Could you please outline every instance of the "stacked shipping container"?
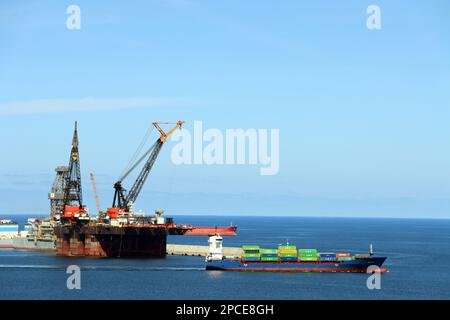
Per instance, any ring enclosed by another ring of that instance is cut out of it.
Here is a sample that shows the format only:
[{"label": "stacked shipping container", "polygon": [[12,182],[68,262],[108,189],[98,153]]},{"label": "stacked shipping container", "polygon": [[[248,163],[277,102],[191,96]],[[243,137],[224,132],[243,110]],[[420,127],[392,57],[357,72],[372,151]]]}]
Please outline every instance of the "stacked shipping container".
[{"label": "stacked shipping container", "polygon": [[357,259],[365,259],[371,256],[368,254],[358,254],[353,256],[349,253],[320,253],[315,249],[301,249],[297,250],[297,246],[283,245],[278,246],[278,249],[264,249],[254,245],[242,246],[243,253],[242,258],[244,261],[281,262],[295,261],[314,262],[319,261],[324,262],[347,261]]},{"label": "stacked shipping container", "polygon": [[278,250],[279,256],[280,261],[298,261],[297,251],[297,247],[295,246],[291,246],[288,245],[284,246],[278,246]]},{"label": "stacked shipping container", "polygon": [[336,261],[336,253],[319,253],[319,257],[320,261]]},{"label": "stacked shipping container", "polygon": [[300,249],[299,252],[299,260],[302,261],[316,261],[318,260],[318,256],[317,249]]},{"label": "stacked shipping container", "polygon": [[260,250],[261,256],[261,261],[270,261],[274,262],[278,261],[278,251],[275,249],[262,249]]},{"label": "stacked shipping container", "polygon": [[260,261],[260,248],[261,247],[252,245],[242,246],[243,253],[242,258],[245,261]]},{"label": "stacked shipping container", "polygon": [[350,253],[336,253],[337,260],[340,261],[347,261],[352,260],[352,257]]}]

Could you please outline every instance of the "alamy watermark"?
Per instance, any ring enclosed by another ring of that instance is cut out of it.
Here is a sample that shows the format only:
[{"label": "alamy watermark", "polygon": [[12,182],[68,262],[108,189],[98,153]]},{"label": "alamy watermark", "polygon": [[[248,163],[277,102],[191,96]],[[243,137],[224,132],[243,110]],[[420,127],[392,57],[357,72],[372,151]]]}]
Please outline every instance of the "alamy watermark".
[{"label": "alamy watermark", "polygon": [[371,274],[368,278],[366,282],[366,285],[369,290],[371,290],[375,289],[380,290],[381,288],[381,268],[376,265],[372,265],[367,268],[367,274]]},{"label": "alamy watermark", "polygon": [[66,273],[71,275],[67,278],[67,279],[66,283],[67,289],[71,290],[76,289],[81,289],[81,271],[79,266],[75,265],[71,265],[67,267],[66,272]]},{"label": "alamy watermark", "polygon": [[69,5],[66,10],[66,13],[71,15],[67,18],[66,23],[66,25],[67,29],[72,30],[80,30],[81,28],[81,10],[79,6],[77,5]]},{"label": "alamy watermark", "polygon": [[175,132],[172,136],[172,141],[178,142],[173,148],[171,154],[171,159],[174,164],[197,165],[260,165],[260,175],[276,175],[279,171],[279,129],[256,129],[252,128],[248,129],[226,129],[225,132],[215,128],[211,128],[204,130],[202,121],[194,121],[194,128],[192,133],[186,128]]},{"label": "alamy watermark", "polygon": [[369,15],[366,21],[366,25],[369,30],[380,30],[381,28],[381,10],[379,6],[377,5],[369,5],[366,10],[366,13],[369,14]]}]

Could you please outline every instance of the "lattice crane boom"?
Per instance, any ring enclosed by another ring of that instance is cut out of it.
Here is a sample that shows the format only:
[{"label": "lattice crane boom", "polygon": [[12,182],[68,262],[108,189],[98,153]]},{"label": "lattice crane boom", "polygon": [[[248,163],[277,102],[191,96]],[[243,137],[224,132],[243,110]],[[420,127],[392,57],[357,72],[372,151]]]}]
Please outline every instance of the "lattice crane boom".
[{"label": "lattice crane boom", "polygon": [[[163,145],[167,139],[176,129],[181,128],[185,121],[179,121],[175,123],[167,122],[154,122],[153,124],[160,133],[160,137],[155,142],[150,149],[133,164],[119,179],[114,185],[115,192],[113,200],[113,208],[120,208],[129,211],[131,206],[136,200],[156,160]],[[122,185],[123,180],[147,157],[148,156],[147,160],[141,171],[127,195],[126,192]],[[166,133],[160,126],[164,124],[176,124],[173,128]]]},{"label": "lattice crane boom", "polygon": [[97,191],[94,175],[93,173],[90,173],[90,178],[92,186],[95,199],[97,212],[100,214],[101,213],[100,200]]}]

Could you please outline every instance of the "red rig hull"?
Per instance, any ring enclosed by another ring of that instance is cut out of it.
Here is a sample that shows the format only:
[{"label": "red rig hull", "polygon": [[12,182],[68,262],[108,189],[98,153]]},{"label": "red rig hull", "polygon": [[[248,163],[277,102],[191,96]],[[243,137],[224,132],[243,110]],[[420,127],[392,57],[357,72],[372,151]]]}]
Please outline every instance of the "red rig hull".
[{"label": "red rig hull", "polygon": [[79,226],[75,225],[60,225],[55,227],[55,233],[57,238],[56,245],[56,254],[60,256],[85,256],[108,257],[162,257],[166,255],[166,245],[167,235],[182,235],[189,229],[185,226],[165,225],[127,226],[91,225]]},{"label": "red rig hull", "polygon": [[177,225],[173,223],[157,224],[135,224],[116,226],[99,223],[92,223],[81,225],[74,223],[69,224],[61,224],[55,226],[56,244],[56,254],[60,256],[83,256],[106,257],[162,257],[166,255],[167,249],[167,235],[212,235],[218,233],[222,235],[236,235],[237,226],[225,227],[199,227],[188,225]]}]

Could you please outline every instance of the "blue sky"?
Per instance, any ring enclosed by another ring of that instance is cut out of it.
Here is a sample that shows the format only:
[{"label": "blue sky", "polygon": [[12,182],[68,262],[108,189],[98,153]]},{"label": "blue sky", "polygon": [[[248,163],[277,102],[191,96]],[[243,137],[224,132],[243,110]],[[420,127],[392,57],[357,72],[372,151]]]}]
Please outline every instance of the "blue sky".
[{"label": "blue sky", "polygon": [[[153,120],[185,120],[188,130],[195,120],[202,120],[205,128],[280,128],[280,172],[274,176],[260,176],[258,167],[249,165],[229,166],[172,165],[169,156],[173,143],[164,147],[137,203],[137,208],[147,211],[162,208],[173,214],[222,214],[407,217],[450,217],[450,9],[449,1],[282,1],[232,1],[155,0],[143,1],[1,1],[0,6],[0,184],[1,213],[46,213],[48,209],[47,195],[55,166],[67,163],[74,120],[79,121],[80,151],[85,200],[91,211],[95,209],[88,173],[95,172],[103,208],[112,202],[112,184],[126,165]],[[366,9],[372,3],[381,7],[382,30],[368,30]],[[81,30],[68,30],[66,9],[71,3],[81,7]],[[125,183],[131,187],[132,178]]]}]

